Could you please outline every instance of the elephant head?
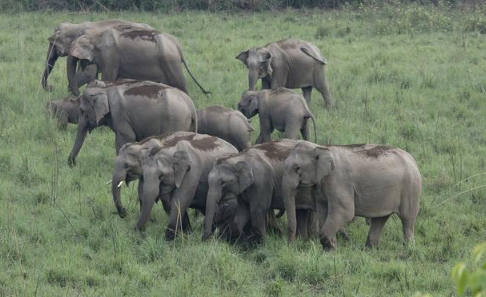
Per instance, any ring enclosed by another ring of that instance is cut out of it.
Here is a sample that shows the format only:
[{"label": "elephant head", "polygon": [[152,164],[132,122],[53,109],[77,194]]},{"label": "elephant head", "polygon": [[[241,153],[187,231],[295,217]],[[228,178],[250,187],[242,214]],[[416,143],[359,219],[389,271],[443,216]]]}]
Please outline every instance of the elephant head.
[{"label": "elephant head", "polygon": [[169,205],[168,196],[173,190],[180,188],[185,176],[191,169],[191,164],[195,162],[189,153],[185,150],[181,150],[178,143],[175,153],[160,146],[155,146],[142,156],[143,188],[143,193],[142,198],[143,203],[141,216],[137,224],[137,229],[142,230],[142,229],[149,217],[151,208],[159,195],[160,195],[164,204]]},{"label": "elephant head", "polygon": [[55,64],[59,56],[60,57],[66,56],[69,54],[71,45],[74,40],[80,35],[83,30],[87,26],[85,23],[81,24],[61,23],[57,27],[54,31],[53,35],[48,38],[49,44],[48,48],[45,68],[42,80],[42,85],[44,89],[48,89],[47,79]]},{"label": "elephant head", "polygon": [[203,239],[208,239],[212,234],[212,226],[217,206],[220,201],[234,199],[254,183],[254,179],[253,170],[247,161],[238,161],[234,162],[229,160],[218,160],[213,167],[213,168],[208,177],[209,187],[206,204],[206,214],[204,220],[204,230]]},{"label": "elephant head", "polygon": [[67,75],[69,84],[69,88],[74,95],[79,94],[79,87],[78,82],[76,76],[77,66],[80,61],[88,61],[88,64],[94,62],[94,55],[95,47],[91,39],[88,35],[82,35],[77,38],[71,45],[67,62]]},{"label": "elephant head", "polygon": [[335,168],[333,155],[328,148],[305,141],[296,144],[285,161],[285,167],[282,182],[282,194],[285,207],[287,212],[288,232],[289,241],[295,240],[296,226],[296,208],[295,197],[298,187],[307,187],[320,185],[322,180]]},{"label": "elephant head", "polygon": [[271,64],[273,55],[269,50],[263,47],[264,48],[252,48],[239,54],[236,59],[240,60],[246,65],[249,70],[249,77],[248,75],[249,83],[249,90],[256,90],[256,83],[258,79],[267,77],[271,77],[273,70]]},{"label": "elephant head", "polygon": [[243,93],[239,102],[237,105],[237,109],[248,119],[252,118],[254,116],[258,113],[259,105],[259,92],[257,91],[252,91],[250,90]]},{"label": "elephant head", "polygon": [[68,162],[70,166],[76,165],[75,159],[83,144],[87,133],[94,129],[94,128],[103,124],[103,120],[110,111],[109,106],[107,93],[107,89],[98,86],[103,86],[102,82],[92,84],[84,91],[80,101],[78,126],[76,139],[69,157]]}]

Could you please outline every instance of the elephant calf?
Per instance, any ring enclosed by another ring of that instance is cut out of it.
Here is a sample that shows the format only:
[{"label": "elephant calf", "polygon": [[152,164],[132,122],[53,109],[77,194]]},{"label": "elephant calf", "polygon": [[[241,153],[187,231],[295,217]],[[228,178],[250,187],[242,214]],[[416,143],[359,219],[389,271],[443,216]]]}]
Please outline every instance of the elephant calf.
[{"label": "elephant calf", "polygon": [[211,106],[197,111],[198,129],[198,133],[206,134],[218,137],[227,141],[235,146],[240,151],[241,151],[251,146],[250,140],[253,129],[246,118],[238,111],[221,106]]},{"label": "elephant calf", "polygon": [[[258,243],[266,233],[266,216],[271,209],[284,209],[282,197],[282,177],[285,159],[298,141],[287,139],[279,141],[271,142],[254,146],[236,155],[221,159],[217,161],[209,175],[209,190],[206,205],[206,215],[204,219],[204,238],[211,237],[214,209],[219,201],[237,197],[237,208],[234,221],[237,235],[244,235],[244,228],[250,221],[254,233],[252,239]],[[315,207],[313,198],[308,195],[309,191],[304,190],[299,193],[298,215],[299,219],[298,226],[301,237],[307,238],[312,227],[311,217]]]},{"label": "elephant calf", "polygon": [[49,102],[46,104],[45,109],[46,113],[49,113],[55,115],[58,121],[59,126],[64,129],[66,128],[68,123],[77,124],[78,122],[79,115],[80,97],[75,97],[73,96],[62,99]]},{"label": "elephant calf", "polygon": [[80,114],[76,139],[68,160],[70,166],[75,165],[75,159],[81,148],[88,132],[101,125],[108,126],[115,134],[116,154],[124,143],[139,141],[150,136],[162,134],[168,134],[178,131],[197,131],[197,116],[194,104],[187,94],[178,89],[164,84],[147,81],[127,80],[109,82],[95,81],[89,84],[83,93],[80,100]]},{"label": "elephant calf", "polygon": [[383,227],[391,214],[396,213],[402,221],[404,238],[406,242],[413,241],[415,220],[419,210],[419,206],[421,190],[421,176],[414,158],[408,153],[398,148],[376,145],[350,145],[340,146],[334,145],[322,146],[306,141],[302,141],[295,146],[285,161],[285,165],[283,181],[283,197],[288,217],[289,241],[293,241],[296,230],[296,217],[295,206],[299,199],[294,196],[298,188],[314,186],[318,187],[316,198],[318,218],[321,225],[320,236],[323,249],[334,249],[336,245],[336,232],[342,228],[356,216],[360,216],[372,219],[366,246],[377,246]]},{"label": "elephant calf", "polygon": [[311,113],[305,100],[301,95],[284,88],[279,88],[274,90],[252,91],[248,91],[244,92],[238,104],[238,110],[244,114],[249,119],[258,113],[260,121],[260,133],[256,142],[257,144],[271,141],[271,134],[274,129],[285,133],[285,138],[292,139],[297,139],[300,131],[304,140],[308,140],[309,131],[308,130],[308,119],[311,118],[314,125],[314,135],[316,139],[316,129],[314,116]]},{"label": "elephant calf", "polygon": [[212,224],[215,209],[206,211],[206,197],[208,193],[208,175],[217,159],[226,157],[238,153],[237,149],[229,143],[219,138],[203,134],[180,132],[173,134],[173,139],[167,139],[161,144],[143,152],[141,159],[143,178],[142,194],[141,198],[142,210],[137,225],[137,229],[141,230],[147,221],[154,203],[159,196],[163,203],[170,205],[170,215],[166,235],[166,240],[172,240],[180,229],[184,229],[183,220],[188,207],[195,208],[210,216]]}]

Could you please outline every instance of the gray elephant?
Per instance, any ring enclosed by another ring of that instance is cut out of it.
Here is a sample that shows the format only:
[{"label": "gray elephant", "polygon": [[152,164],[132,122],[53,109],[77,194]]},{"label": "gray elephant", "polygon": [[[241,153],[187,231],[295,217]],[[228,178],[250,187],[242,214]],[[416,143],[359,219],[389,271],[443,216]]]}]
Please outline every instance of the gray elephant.
[{"label": "gray elephant", "polygon": [[386,146],[374,145],[321,146],[307,141],[302,141],[295,146],[285,161],[285,167],[283,181],[283,196],[288,218],[289,241],[293,241],[296,231],[296,218],[295,205],[299,203],[299,198],[295,196],[296,190],[302,187],[314,187],[317,193],[316,198],[318,218],[321,225],[320,236],[321,243],[324,249],[334,249],[336,245],[336,232],[342,228],[356,216],[371,218],[371,226],[366,242],[366,246],[376,246],[385,223],[392,213],[397,213],[402,222],[405,242],[413,241],[415,220],[419,210],[419,206],[421,190],[421,176],[414,158],[408,153],[400,149]]},{"label": "gray elephant", "polygon": [[197,111],[198,127],[198,133],[206,134],[218,137],[227,141],[235,146],[240,151],[241,151],[251,146],[250,140],[253,129],[246,118],[238,111],[221,106],[211,106]]},{"label": "gray elephant", "polygon": [[71,96],[63,99],[51,101],[46,104],[45,109],[46,113],[54,115],[57,118],[59,126],[64,129],[66,129],[68,123],[77,124],[78,122],[80,101],[80,97]]},{"label": "gray elephant", "polygon": [[[49,43],[44,73],[42,79],[42,85],[45,90],[49,89],[47,82],[49,74],[50,74],[58,58],[68,56],[73,42],[80,36],[86,34],[93,34],[94,31],[101,32],[117,26],[126,26],[137,27],[143,29],[152,30],[153,28],[147,24],[123,21],[114,19],[112,20],[108,20],[93,22],[85,22],[78,24],[74,24],[66,22],[58,25],[54,31],[53,35],[48,38]],[[76,74],[77,85],[80,86],[95,79],[97,74],[97,67],[85,59],[80,64],[81,71]]]},{"label": "gray elephant", "polygon": [[79,93],[76,77],[77,62],[85,60],[96,65],[104,81],[111,81],[126,78],[161,82],[179,89],[188,94],[187,83],[183,73],[181,62],[190,75],[205,94],[210,94],[199,83],[192,74],[188,67],[182,52],[182,47],[174,36],[154,30],[126,25],[118,25],[103,31],[97,30],[91,30],[80,36],[72,43],[68,58],[67,71],[70,90],[75,94]]},{"label": "gray elephant", "polygon": [[119,81],[107,82],[95,81],[89,84],[83,93],[80,102],[80,114],[76,139],[68,159],[69,166],[75,165],[75,159],[81,148],[88,132],[101,125],[108,126],[115,134],[116,154],[124,143],[142,140],[147,137],[162,134],[168,134],[178,131],[197,131],[197,116],[194,104],[187,94],[175,88],[163,84],[146,81],[126,80]]},{"label": "gray elephant", "polygon": [[275,89],[281,87],[285,87],[290,89],[301,88],[307,103],[310,103],[312,88],[316,88],[322,95],[327,109],[331,106],[332,102],[326,77],[325,69],[326,61],[316,46],[309,42],[293,39],[285,39],[279,41],[270,43],[262,47],[252,48],[239,54],[236,58],[240,60],[246,65],[249,70],[249,90],[255,90],[257,80],[262,78],[262,89]]},{"label": "gray elephant", "polygon": [[302,135],[303,139],[308,140],[309,133],[308,124],[308,118],[312,119],[314,126],[314,135],[316,140],[316,129],[314,117],[310,111],[306,102],[302,95],[293,92],[285,88],[278,88],[273,90],[251,91],[244,92],[237,106],[238,110],[242,113],[249,119],[259,113],[260,123],[260,133],[256,142],[257,144],[271,141],[271,134],[274,129],[285,133],[285,138],[292,139],[298,139],[299,130]]},{"label": "gray elephant", "polygon": [[[238,153],[237,149],[227,142],[219,138],[203,134],[186,133],[183,137],[170,141],[146,151],[142,154],[143,192],[141,200],[142,204],[142,210],[137,225],[137,229],[142,230],[149,217],[152,206],[159,195],[164,203],[170,205],[170,214],[168,226],[166,230],[166,240],[173,240],[175,235],[181,228],[182,219],[188,207],[197,209],[204,213],[206,212],[206,199],[208,188],[208,175],[217,159],[226,157]],[[210,221],[213,222],[213,214]]]},{"label": "gray elephant", "polygon": [[[282,198],[282,179],[284,167],[284,160],[298,141],[287,139],[253,146],[239,154],[218,160],[209,175],[209,191],[206,204],[206,215],[204,219],[204,229],[203,240],[211,236],[214,211],[219,201],[237,197],[238,204],[234,221],[236,232],[242,241],[246,241],[244,229],[249,221],[253,230],[251,241],[260,242],[266,233],[266,214],[274,209],[284,209],[284,204]],[[299,194],[298,217],[299,234],[304,238],[308,238],[312,223],[310,219],[311,213],[315,210],[314,199],[308,195],[309,191],[304,190]]]}]

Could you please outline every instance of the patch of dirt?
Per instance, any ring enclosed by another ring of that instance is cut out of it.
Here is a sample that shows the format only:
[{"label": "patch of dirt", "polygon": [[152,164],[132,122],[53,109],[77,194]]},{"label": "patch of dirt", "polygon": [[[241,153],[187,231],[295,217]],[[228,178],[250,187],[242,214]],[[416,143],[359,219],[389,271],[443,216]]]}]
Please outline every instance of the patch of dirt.
[{"label": "patch of dirt", "polygon": [[266,156],[271,159],[276,160],[285,160],[289,155],[291,151],[292,147],[287,147],[280,145],[279,146],[279,142],[270,142],[259,145],[253,147],[263,151]]},{"label": "patch of dirt", "polygon": [[213,150],[219,146],[219,145],[215,143],[219,140],[215,137],[210,136],[204,137],[199,136],[196,140],[195,138],[197,134],[189,134],[191,135],[187,135],[175,137],[169,140],[164,143],[164,147],[170,147],[174,146],[180,141],[185,140],[189,142],[196,149],[203,151],[208,151]]},{"label": "patch of dirt", "polygon": [[168,86],[160,85],[142,85],[140,86],[136,86],[129,89],[124,92],[125,95],[140,96],[145,96],[151,98],[155,98],[159,96],[160,92],[164,90],[169,88]]},{"label": "patch of dirt", "polygon": [[142,40],[156,43],[155,36],[156,36],[160,34],[160,32],[153,30],[148,30],[136,29],[134,30],[128,30],[121,33],[121,37],[129,38],[133,40],[137,39],[137,38]]},{"label": "patch of dirt", "polygon": [[373,158],[378,158],[381,156],[386,154],[395,149],[394,147],[386,146],[378,146],[371,148],[371,149],[359,151],[359,153],[363,154],[368,157]]}]

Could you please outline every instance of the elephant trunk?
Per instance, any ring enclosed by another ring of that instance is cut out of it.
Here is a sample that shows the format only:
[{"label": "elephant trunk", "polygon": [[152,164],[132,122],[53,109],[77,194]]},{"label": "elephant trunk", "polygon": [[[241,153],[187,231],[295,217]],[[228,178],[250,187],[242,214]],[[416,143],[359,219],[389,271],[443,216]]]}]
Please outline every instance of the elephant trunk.
[{"label": "elephant trunk", "polygon": [[120,166],[115,165],[115,169],[113,173],[112,182],[112,193],[114,202],[119,215],[122,218],[126,217],[126,212],[125,208],[123,208],[121,201],[121,190],[122,182],[124,182],[126,178],[127,171],[124,169],[118,167]]},{"label": "elephant trunk", "polygon": [[203,225],[204,227],[203,240],[208,239],[212,236],[212,229],[214,217],[216,211],[217,205],[221,199],[222,195],[222,190],[221,185],[210,185],[209,190],[207,197],[206,206],[206,212]]},{"label": "elephant trunk", "polygon": [[42,86],[44,90],[47,90],[48,88],[47,80],[58,58],[58,55],[55,47],[53,43],[51,41],[48,48],[46,61],[45,68],[42,79]]},{"label": "elephant trunk", "polygon": [[137,230],[143,230],[146,223],[149,219],[151,210],[159,193],[159,189],[160,183],[158,176],[153,173],[144,173],[143,178],[144,181],[143,186],[143,193],[141,199],[142,207],[139,219],[136,226]]},{"label": "elephant trunk", "polygon": [[258,66],[256,67],[249,67],[249,90],[253,90],[252,91],[256,90],[256,86],[258,78]]},{"label": "elephant trunk", "polygon": [[77,65],[79,60],[75,57],[69,55],[67,59],[67,74],[69,86],[69,90],[76,96],[79,96],[80,93],[76,75]]},{"label": "elephant trunk", "polygon": [[323,98],[325,102],[326,108],[330,108],[332,105],[332,99],[331,95],[329,91],[329,87],[326,76],[325,71],[324,69],[323,86],[323,93],[322,91]]},{"label": "elephant trunk", "polygon": [[285,208],[287,213],[288,233],[288,238],[289,244],[295,240],[297,226],[296,213],[296,207],[295,198],[297,190],[298,184],[298,180],[296,177],[292,177],[289,173],[285,173],[282,182],[282,195]]},{"label": "elephant trunk", "polygon": [[80,117],[78,124],[77,135],[75,141],[75,142],[71,151],[68,159],[68,163],[71,167],[76,165],[76,161],[75,160],[83,144],[87,134],[88,130],[88,120],[84,117]]}]

